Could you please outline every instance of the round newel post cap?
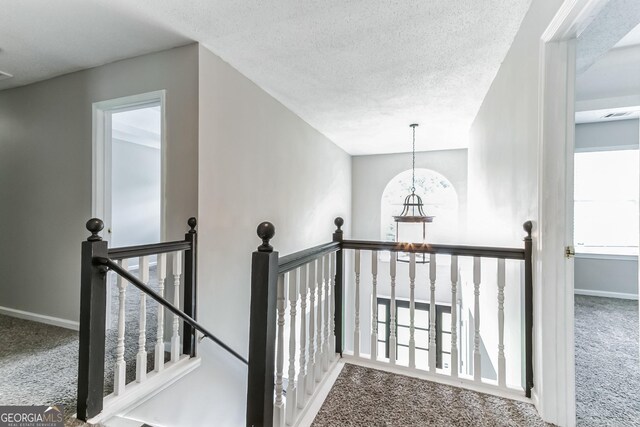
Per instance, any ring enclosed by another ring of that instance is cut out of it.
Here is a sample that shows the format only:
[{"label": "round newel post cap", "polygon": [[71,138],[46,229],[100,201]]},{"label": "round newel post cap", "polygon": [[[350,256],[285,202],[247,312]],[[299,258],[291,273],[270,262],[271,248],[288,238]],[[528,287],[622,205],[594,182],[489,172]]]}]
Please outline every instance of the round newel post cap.
[{"label": "round newel post cap", "polygon": [[523,228],[527,234],[527,238],[531,238],[532,229],[533,225],[531,220],[527,221],[523,224]]},{"label": "round newel post cap", "polygon": [[190,217],[187,222],[187,223],[190,228],[189,233],[193,233],[192,234],[196,233],[197,219],[194,217]]},{"label": "round newel post cap", "polygon": [[103,230],[104,226],[103,221],[97,218],[93,218],[88,220],[86,224],[86,228],[92,235],[86,239],[88,241],[101,241],[102,237],[98,234]]},{"label": "round newel post cap", "polygon": [[344,219],[341,217],[336,217],[334,221],[335,226],[336,224],[337,230],[335,231],[342,231],[341,228],[344,224]]},{"label": "round newel post cap", "polygon": [[259,224],[257,228],[257,236],[261,239],[263,243],[258,248],[258,252],[273,252],[273,247],[268,242],[274,237],[275,233],[275,226],[271,223],[266,221]]}]

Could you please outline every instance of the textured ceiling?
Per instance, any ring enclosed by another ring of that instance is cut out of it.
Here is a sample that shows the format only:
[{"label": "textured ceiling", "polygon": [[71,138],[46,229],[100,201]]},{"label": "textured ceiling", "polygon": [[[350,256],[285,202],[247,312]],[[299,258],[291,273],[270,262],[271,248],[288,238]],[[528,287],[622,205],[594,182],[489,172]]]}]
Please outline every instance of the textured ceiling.
[{"label": "textured ceiling", "polygon": [[623,47],[627,47],[640,45],[640,20],[638,25],[634,28],[615,45],[616,48]]},{"label": "textured ceiling", "polygon": [[193,0],[188,2],[173,0],[22,0],[5,3],[0,23],[0,69],[15,74],[14,78],[0,82],[0,89],[121,58],[197,40],[221,57],[351,154],[366,154],[407,151],[411,149],[409,123],[419,122],[417,150],[465,147],[469,127],[511,44],[531,0],[386,1],[354,0],[305,2],[291,0],[273,1]]},{"label": "textured ceiling", "polygon": [[[579,35],[576,52],[576,69],[578,74],[584,73],[603,55],[615,46],[634,44],[638,37],[637,33],[629,34],[640,22],[640,0],[609,0],[599,13],[585,30]],[[623,39],[627,34],[629,38]]]},{"label": "textured ceiling", "polygon": [[0,81],[0,89],[22,85],[78,70],[85,69],[113,61],[185,44],[190,41],[162,24],[151,22],[133,14],[123,12],[104,3],[93,0],[0,0],[0,70],[13,74],[13,78]]}]

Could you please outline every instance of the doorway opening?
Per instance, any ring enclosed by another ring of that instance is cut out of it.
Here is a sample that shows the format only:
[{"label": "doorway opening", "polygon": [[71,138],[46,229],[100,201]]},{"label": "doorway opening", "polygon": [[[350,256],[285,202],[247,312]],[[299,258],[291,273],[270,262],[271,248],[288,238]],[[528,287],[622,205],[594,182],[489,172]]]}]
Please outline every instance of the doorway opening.
[{"label": "doorway opening", "polygon": [[[93,170],[92,215],[104,221],[106,239],[111,247],[133,246],[161,242],[165,237],[165,202],[164,198],[165,172],[165,90],[94,103],[93,108]],[[107,290],[106,325],[108,329],[115,327],[116,314],[114,310],[118,306],[114,289],[115,277],[110,275]],[[156,257],[150,257],[151,272],[154,277]],[[129,266],[130,271],[137,269],[137,259],[131,259]],[[129,297],[135,297],[136,292],[128,292]]]},{"label": "doorway opening", "polygon": [[93,204],[92,211],[94,216],[103,219],[110,247],[120,247],[160,242],[164,237],[164,91],[160,91],[95,103],[93,107],[94,113]]},{"label": "doorway opening", "polygon": [[609,2],[577,39],[575,78],[575,142],[573,159],[568,155],[568,162],[573,161],[574,171],[573,211],[575,319],[574,324],[576,425],[635,425],[640,417],[640,400],[634,391],[640,381],[638,292],[639,288],[638,271],[640,172],[640,8],[620,2]]}]

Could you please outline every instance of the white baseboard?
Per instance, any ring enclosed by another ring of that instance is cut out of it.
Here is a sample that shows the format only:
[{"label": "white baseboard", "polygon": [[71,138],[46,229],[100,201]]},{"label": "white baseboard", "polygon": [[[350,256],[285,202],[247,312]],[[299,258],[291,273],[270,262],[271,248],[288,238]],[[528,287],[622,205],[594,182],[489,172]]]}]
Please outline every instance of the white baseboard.
[{"label": "white baseboard", "polygon": [[638,300],[638,294],[622,293],[605,291],[591,290],[578,289],[574,289],[574,293],[578,295],[592,296],[599,297],[613,298],[633,300]]},{"label": "white baseboard", "polygon": [[22,319],[38,322],[78,331],[79,329],[79,322],[30,312],[0,306],[0,314]]}]

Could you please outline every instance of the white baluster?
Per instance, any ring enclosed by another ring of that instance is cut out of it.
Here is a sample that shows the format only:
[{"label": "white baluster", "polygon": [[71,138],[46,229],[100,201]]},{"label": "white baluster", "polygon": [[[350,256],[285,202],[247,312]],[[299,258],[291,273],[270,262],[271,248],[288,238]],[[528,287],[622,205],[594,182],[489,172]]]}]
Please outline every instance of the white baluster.
[{"label": "white baluster", "polygon": [[330,279],[329,277],[330,269],[330,257],[328,254],[323,257],[324,261],[324,293],[325,297],[324,304],[324,325],[323,348],[323,371],[327,373],[329,365],[329,348],[330,324],[329,320],[330,304],[329,302],[332,296],[329,295],[329,291],[330,287],[329,283]]},{"label": "white baluster", "polygon": [[500,387],[506,387],[506,361],[504,351],[504,299],[505,277],[505,259],[498,259],[497,262],[498,273],[497,271],[498,285],[498,327],[499,331],[498,358],[498,383]]},{"label": "white baluster", "polygon": [[307,265],[303,265],[300,269],[300,276],[299,280],[301,308],[300,313],[301,317],[300,336],[300,350],[299,369],[297,385],[297,407],[303,410],[306,399],[306,349],[307,344],[306,325],[306,317],[308,280],[307,275]]},{"label": "white baluster", "polygon": [[280,274],[278,278],[277,289],[277,338],[276,361],[275,401],[274,406],[274,426],[280,427],[284,426],[285,419],[283,397],[283,375],[284,353],[284,336],[285,314],[286,303],[285,294],[285,274]]},{"label": "white baluster", "polygon": [[308,357],[306,375],[306,391],[308,395],[312,395],[315,387],[315,326],[316,286],[316,261],[309,262],[308,282],[310,302],[309,303],[309,328],[308,351]]},{"label": "white baluster", "polygon": [[451,366],[451,374],[453,378],[458,377],[458,358],[457,335],[457,310],[458,312],[457,300],[458,264],[458,257],[455,255],[451,255],[451,290],[452,294],[451,303]]},{"label": "white baluster", "polygon": [[410,282],[410,325],[409,348],[409,367],[414,369],[416,365],[415,360],[415,274],[416,258],[416,254],[412,252],[410,255],[409,276]]},{"label": "white baluster", "polygon": [[[125,334],[126,316],[125,311],[126,293],[127,281],[119,275],[116,275],[116,280],[119,292],[118,299],[119,304],[118,309],[118,335],[116,351],[116,362],[114,376],[114,394],[117,396],[125,392],[126,376],[126,362],[124,358],[125,344]],[[127,271],[128,265],[128,260],[125,259],[118,262],[121,267]]]},{"label": "white baluster", "polygon": [[289,360],[288,379],[286,399],[286,421],[287,425],[293,425],[296,413],[296,409],[297,405],[296,400],[297,393],[295,381],[296,372],[295,367],[296,339],[296,321],[297,311],[298,289],[297,270],[294,270],[289,273],[289,278],[288,293],[290,306],[289,345]]},{"label": "white baluster", "polygon": [[396,268],[397,252],[390,252],[390,287],[391,291],[390,300],[390,320],[389,343],[389,360],[390,364],[395,365],[396,363],[396,304],[395,297],[396,275]]},{"label": "white baluster", "polygon": [[430,288],[430,308],[429,312],[430,316],[429,329],[429,372],[436,372],[436,358],[437,354],[436,341],[436,335],[437,331],[436,324],[436,309],[435,294],[436,272],[436,256],[433,252],[430,256],[429,266]]},{"label": "white baluster", "polygon": [[[155,371],[158,372],[162,371],[164,367],[164,307],[158,302],[157,323],[157,341],[155,347]],[[166,254],[157,254],[157,263],[156,267],[158,283],[158,294],[164,298],[164,288],[166,277]]]},{"label": "white baluster", "polygon": [[474,257],[473,264],[473,271],[474,293],[475,297],[474,304],[474,321],[475,325],[474,342],[474,370],[474,381],[481,382],[481,364],[480,341],[480,301],[479,296],[480,292],[481,272],[481,258],[477,257]]},{"label": "white baluster", "polygon": [[372,287],[372,298],[371,302],[372,304],[371,347],[371,360],[377,360],[378,328],[378,321],[377,284],[377,276],[378,260],[377,251],[371,251],[372,259],[371,257]]},{"label": "white baluster", "polygon": [[323,345],[322,341],[323,335],[323,321],[322,317],[323,297],[323,287],[322,272],[323,270],[322,257],[317,259],[317,267],[316,271],[317,275],[317,287],[318,291],[317,306],[317,321],[316,325],[317,329],[316,334],[316,338],[315,371],[315,380],[317,384],[321,381],[323,372]]},{"label": "white baluster", "polygon": [[360,354],[360,250],[355,249],[355,254],[354,268],[355,272],[355,316],[354,339],[354,356],[359,358]]},{"label": "white baluster", "polygon": [[329,336],[330,344],[330,360],[331,362],[335,361],[336,357],[336,353],[335,322],[335,288],[336,266],[336,259],[337,253],[333,252],[330,256],[330,261],[331,265],[330,268],[331,272],[330,277],[330,288],[331,292],[330,307],[330,338]]},{"label": "white baluster", "polygon": [[[176,307],[180,307],[180,295],[179,290],[183,264],[182,257],[182,252],[175,252],[173,255],[173,264],[174,286],[174,299],[173,303]],[[179,328],[179,317],[174,314],[173,322],[173,326],[171,344],[171,361],[175,362],[179,359],[181,352],[181,344]]]},{"label": "white baluster", "polygon": [[[146,335],[146,294],[141,291],[140,293],[139,332],[138,351],[136,359],[136,381],[140,383],[146,380],[147,366]],[[146,285],[149,283],[149,264],[148,257],[144,256],[139,258],[139,280]]]}]

